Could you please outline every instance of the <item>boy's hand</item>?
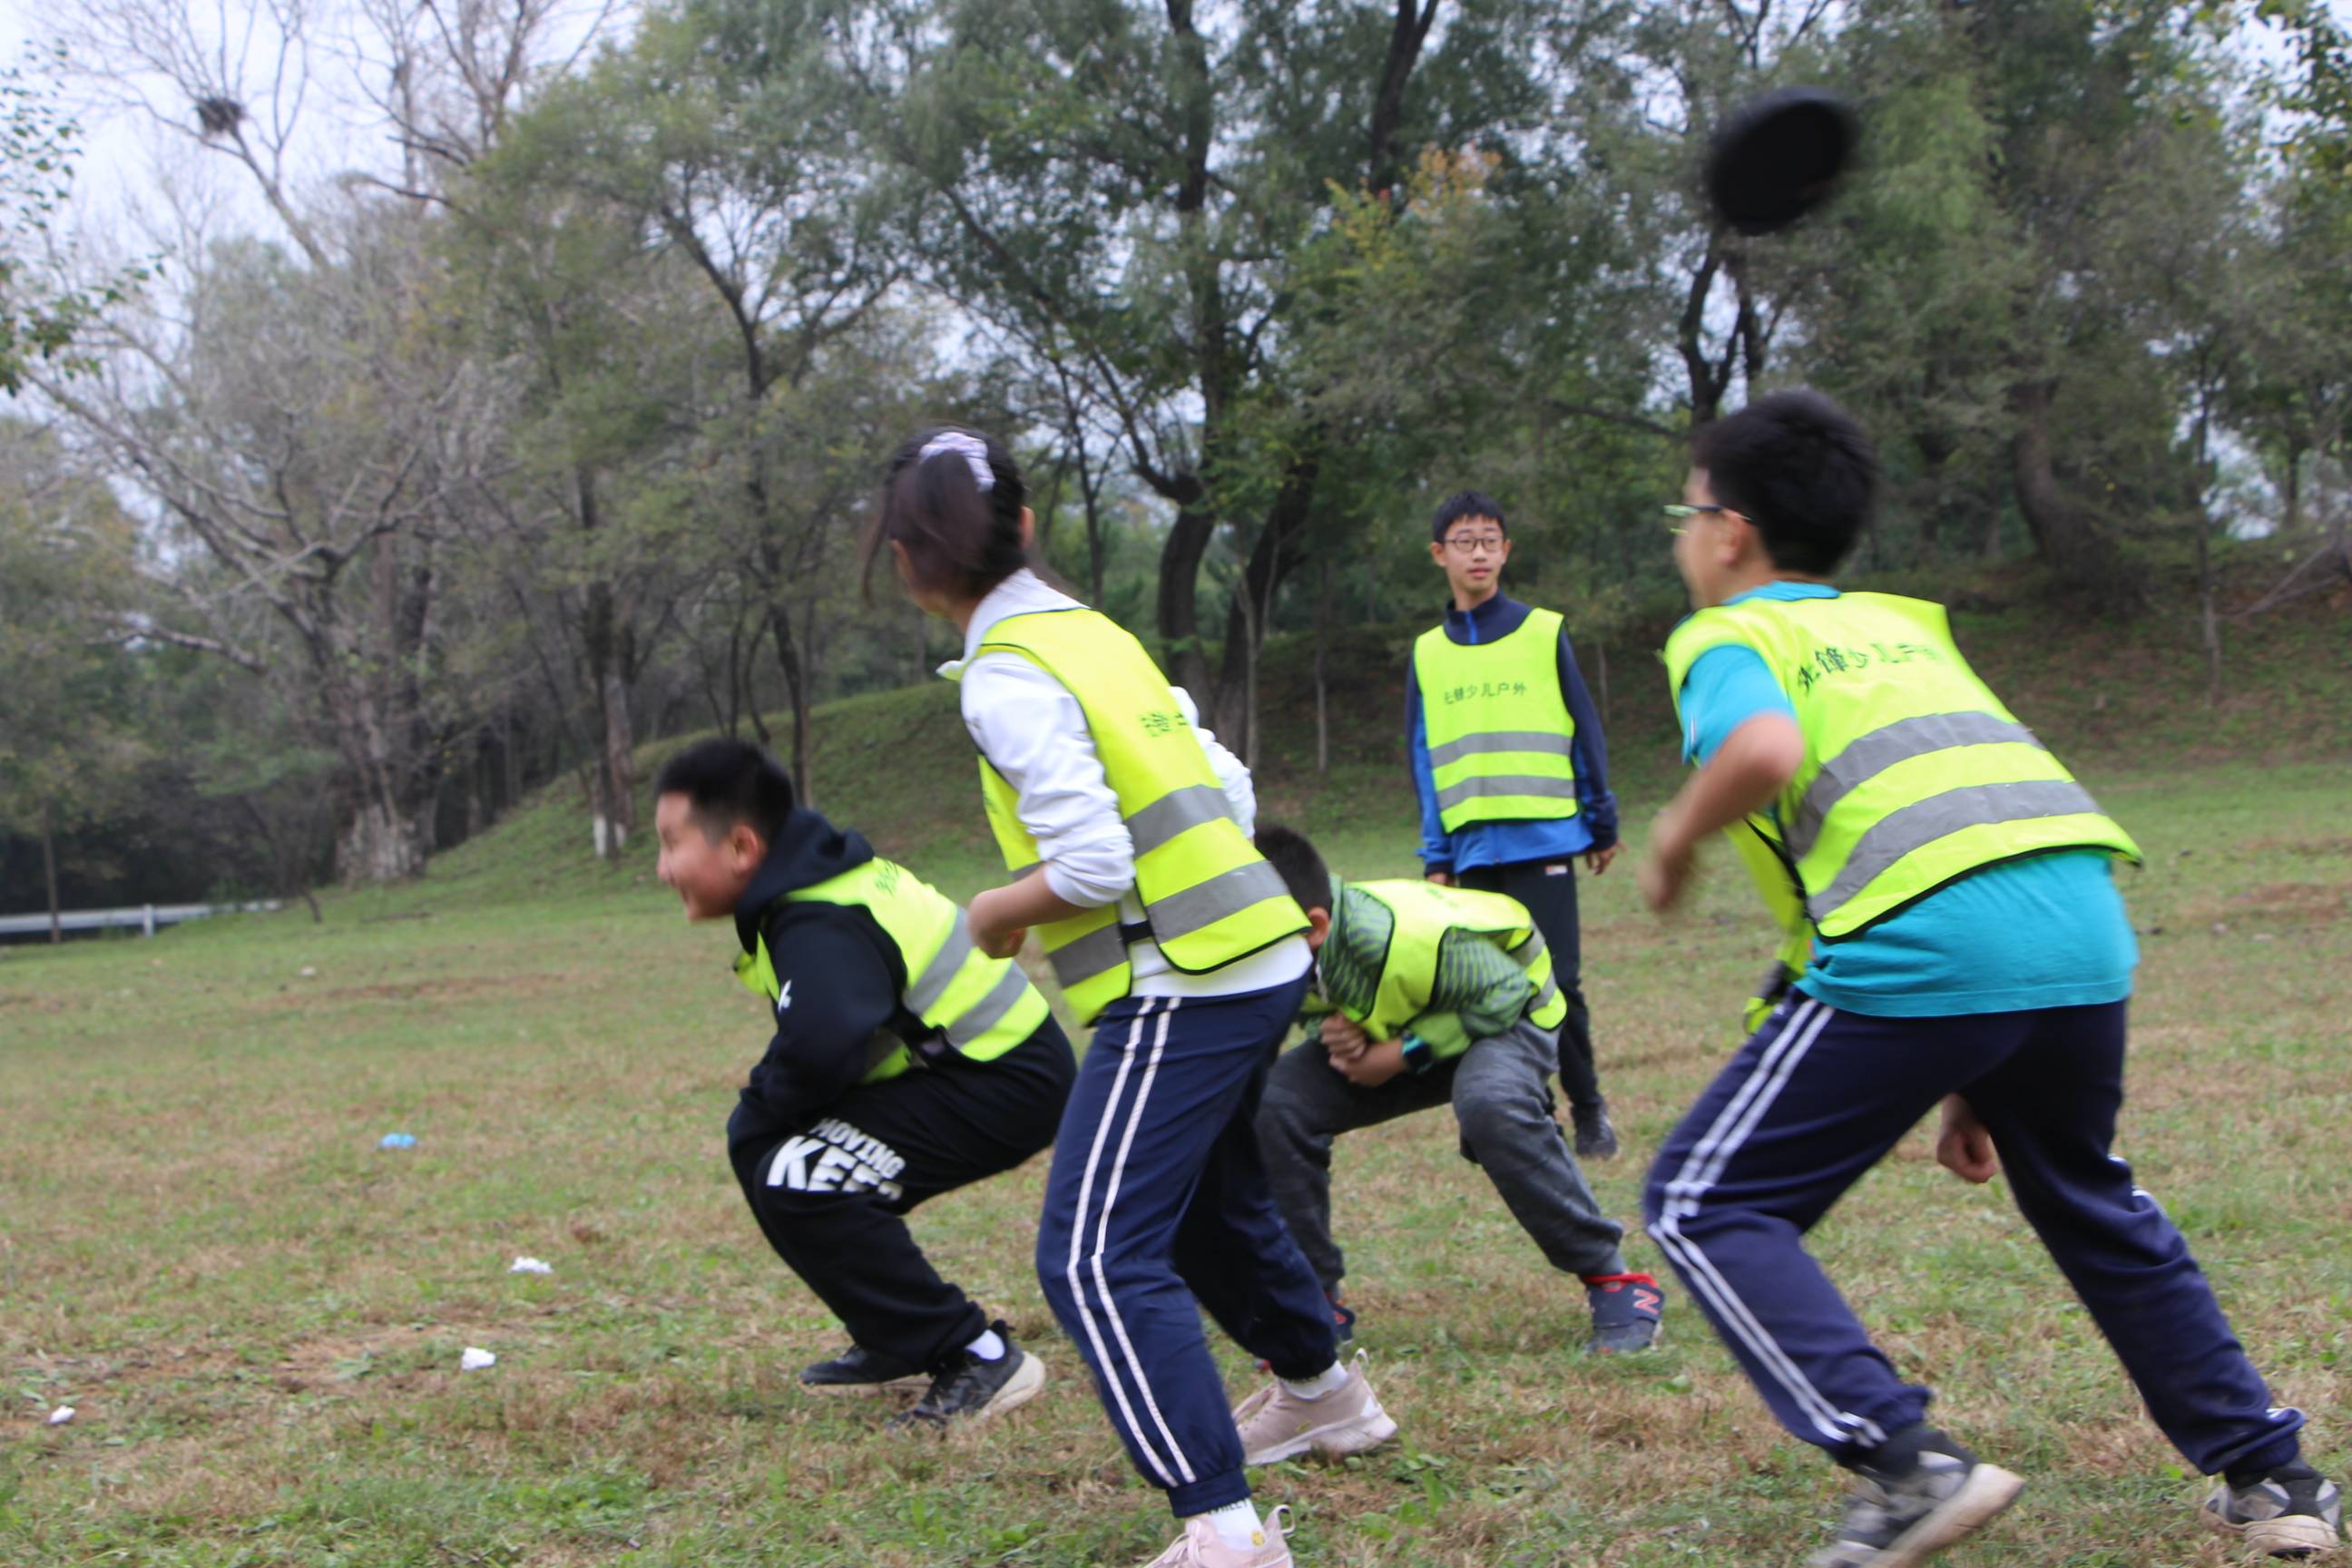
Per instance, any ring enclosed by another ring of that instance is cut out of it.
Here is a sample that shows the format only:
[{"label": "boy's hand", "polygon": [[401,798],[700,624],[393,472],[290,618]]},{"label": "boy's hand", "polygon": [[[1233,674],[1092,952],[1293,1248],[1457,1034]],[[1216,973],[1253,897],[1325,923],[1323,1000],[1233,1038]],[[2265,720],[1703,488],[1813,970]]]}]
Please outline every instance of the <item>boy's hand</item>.
[{"label": "boy's hand", "polygon": [[1589,874],[1598,876],[1605,873],[1619,853],[1620,845],[1613,843],[1608,847],[1589,851],[1584,858]]},{"label": "boy's hand", "polygon": [[974,896],[967,910],[967,921],[976,949],[992,959],[1010,959],[1018,952],[1027,935],[1026,926],[1011,922],[1005,907],[1007,889],[990,889]]},{"label": "boy's hand", "polygon": [[1371,1044],[1344,1058],[1333,1054],[1330,1065],[1352,1083],[1368,1088],[1382,1085],[1401,1074],[1405,1068],[1402,1040],[1390,1040]]},{"label": "boy's hand", "polygon": [[1663,913],[1674,907],[1688,886],[1696,867],[1696,840],[1685,836],[1673,807],[1660,815],[1654,825],[1648,852],[1637,873],[1638,889],[1646,906],[1654,913]]},{"label": "boy's hand", "polygon": [[1937,1155],[1939,1163],[1961,1179],[1975,1184],[1986,1183],[2000,1171],[1997,1152],[1988,1130],[1963,1097],[1952,1094],[1943,1100],[1941,1124],[1937,1143]]},{"label": "boy's hand", "polygon": [[1370,1043],[1361,1026],[1343,1015],[1335,1013],[1325,1016],[1320,1026],[1320,1039],[1335,1066],[1343,1060],[1355,1058],[1362,1054]]},{"label": "boy's hand", "polygon": [[1439,869],[1426,870],[1424,875],[1425,880],[1435,885],[1450,887],[1455,885],[1453,874],[1449,871]]}]

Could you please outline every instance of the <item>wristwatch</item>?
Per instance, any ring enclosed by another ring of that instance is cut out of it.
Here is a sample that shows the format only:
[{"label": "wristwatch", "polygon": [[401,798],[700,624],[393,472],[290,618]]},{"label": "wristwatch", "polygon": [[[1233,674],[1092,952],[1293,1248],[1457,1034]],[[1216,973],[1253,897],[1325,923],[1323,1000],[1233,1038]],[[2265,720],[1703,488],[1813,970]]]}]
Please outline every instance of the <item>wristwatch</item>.
[{"label": "wristwatch", "polygon": [[1429,1043],[1414,1034],[1409,1032],[1402,1036],[1401,1043],[1402,1061],[1407,1071],[1413,1076],[1423,1076],[1433,1068],[1437,1060],[1434,1049]]}]

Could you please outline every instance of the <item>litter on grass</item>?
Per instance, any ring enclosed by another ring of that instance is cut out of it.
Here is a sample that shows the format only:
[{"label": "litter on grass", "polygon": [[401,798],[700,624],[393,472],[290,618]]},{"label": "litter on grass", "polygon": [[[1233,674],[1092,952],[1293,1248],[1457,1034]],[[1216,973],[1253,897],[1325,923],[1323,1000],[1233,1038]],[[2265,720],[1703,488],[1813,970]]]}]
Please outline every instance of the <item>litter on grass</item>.
[{"label": "litter on grass", "polygon": [[47,1425],[52,1426],[61,1426],[72,1421],[78,1413],[76,1407],[69,1405],[60,1405],[53,1410],[47,1418]]},{"label": "litter on grass", "polygon": [[553,1271],[551,1265],[541,1259],[526,1256],[518,1256],[511,1264],[509,1272],[518,1274],[551,1275]]},{"label": "litter on grass", "polygon": [[388,1150],[402,1150],[415,1147],[417,1141],[413,1134],[396,1131],[385,1134],[380,1142],[379,1148]]},{"label": "litter on grass", "polygon": [[461,1371],[475,1371],[487,1369],[494,1365],[498,1358],[494,1353],[478,1347],[466,1347],[461,1354],[460,1364]]}]

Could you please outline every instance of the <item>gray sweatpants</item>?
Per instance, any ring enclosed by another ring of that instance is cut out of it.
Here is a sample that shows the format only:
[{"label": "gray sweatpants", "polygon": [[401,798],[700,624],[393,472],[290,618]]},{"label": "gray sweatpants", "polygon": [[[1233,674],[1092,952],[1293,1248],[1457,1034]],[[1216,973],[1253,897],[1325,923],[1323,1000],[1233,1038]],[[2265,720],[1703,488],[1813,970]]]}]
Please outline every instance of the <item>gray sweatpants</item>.
[{"label": "gray sweatpants", "polygon": [[1557,1035],[1523,1019],[1506,1034],[1480,1041],[1422,1076],[1402,1075],[1377,1088],[1358,1087],[1333,1069],[1319,1039],[1311,1038],[1280,1057],[1270,1072],[1255,1123],[1271,1184],[1286,1225],[1328,1293],[1337,1294],[1345,1262],[1330,1231],[1329,1171],[1332,1143],[1342,1133],[1451,1103],[1459,1127],[1462,1153],[1484,1169],[1513,1215],[1555,1268],[1578,1276],[1623,1273],[1621,1226],[1602,1215],[1555,1119],[1548,1078],[1557,1061]]}]

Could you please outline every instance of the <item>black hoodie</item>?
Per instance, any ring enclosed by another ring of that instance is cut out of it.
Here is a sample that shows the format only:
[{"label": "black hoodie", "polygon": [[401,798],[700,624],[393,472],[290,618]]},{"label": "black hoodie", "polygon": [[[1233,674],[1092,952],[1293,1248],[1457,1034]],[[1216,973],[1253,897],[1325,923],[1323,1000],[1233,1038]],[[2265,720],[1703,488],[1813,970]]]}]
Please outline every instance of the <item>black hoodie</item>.
[{"label": "black hoodie", "polygon": [[884,1053],[923,1026],[902,1005],[907,975],[898,948],[866,908],[785,899],[783,894],[820,883],[876,858],[861,835],[837,828],[816,812],[792,811],[735,909],[738,937],[748,954],[763,935],[779,985],[773,1035],[762,1060],[753,1068],[730,1131],[730,1142],[779,1131],[801,1123],[859,1081]]}]

